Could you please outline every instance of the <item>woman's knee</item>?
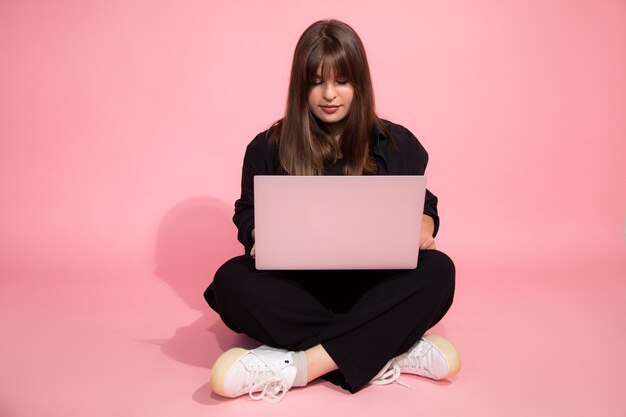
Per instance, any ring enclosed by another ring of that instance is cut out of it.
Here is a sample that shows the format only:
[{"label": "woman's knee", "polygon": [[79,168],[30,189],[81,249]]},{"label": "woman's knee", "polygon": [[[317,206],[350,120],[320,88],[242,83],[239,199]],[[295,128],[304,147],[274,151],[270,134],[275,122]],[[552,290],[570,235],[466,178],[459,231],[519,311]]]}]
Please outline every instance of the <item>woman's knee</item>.
[{"label": "woman's knee", "polygon": [[422,267],[426,276],[430,278],[431,283],[435,286],[443,290],[454,291],[456,270],[454,263],[450,257],[444,253],[438,250],[426,250],[421,252],[420,253],[420,259],[418,264],[418,268]]},{"label": "woman's knee", "polygon": [[212,285],[212,289],[219,298],[228,297],[239,291],[240,292],[249,286],[245,285],[245,283],[255,268],[250,266],[249,256],[244,255],[237,257],[231,259],[222,265],[215,273]]}]

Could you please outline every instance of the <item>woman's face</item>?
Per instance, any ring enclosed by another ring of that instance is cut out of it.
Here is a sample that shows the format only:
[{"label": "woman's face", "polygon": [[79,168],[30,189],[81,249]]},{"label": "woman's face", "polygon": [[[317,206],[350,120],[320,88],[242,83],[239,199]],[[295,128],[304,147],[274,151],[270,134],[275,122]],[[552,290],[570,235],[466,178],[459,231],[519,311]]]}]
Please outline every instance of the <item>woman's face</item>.
[{"label": "woman's face", "polygon": [[336,123],[344,119],[349,112],[354,94],[354,88],[350,83],[341,78],[335,78],[334,71],[330,71],[327,78],[323,79],[320,68],[319,67],[315,82],[309,93],[308,102],[309,108],[317,118],[327,124],[331,124]]}]

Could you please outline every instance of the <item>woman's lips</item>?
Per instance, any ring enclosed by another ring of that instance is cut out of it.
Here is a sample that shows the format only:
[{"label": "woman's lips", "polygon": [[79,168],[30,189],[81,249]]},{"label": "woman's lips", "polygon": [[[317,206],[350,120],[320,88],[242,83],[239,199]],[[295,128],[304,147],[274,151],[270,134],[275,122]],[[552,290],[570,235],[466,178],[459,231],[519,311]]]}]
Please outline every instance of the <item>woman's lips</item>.
[{"label": "woman's lips", "polygon": [[328,114],[332,114],[336,112],[338,110],[339,106],[320,106],[323,111]]}]

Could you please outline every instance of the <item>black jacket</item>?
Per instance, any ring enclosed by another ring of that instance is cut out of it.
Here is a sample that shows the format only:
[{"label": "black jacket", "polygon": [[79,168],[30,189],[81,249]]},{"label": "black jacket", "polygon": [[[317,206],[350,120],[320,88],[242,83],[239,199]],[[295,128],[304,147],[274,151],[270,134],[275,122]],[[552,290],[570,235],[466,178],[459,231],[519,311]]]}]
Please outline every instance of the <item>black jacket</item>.
[{"label": "black jacket", "polygon": [[[254,228],[254,200],[253,179],[255,175],[284,175],[278,160],[278,150],[269,145],[269,139],[268,130],[257,135],[247,147],[244,158],[242,174],[241,191],[241,196],[235,203],[235,212],[233,220],[238,229],[238,240],[244,245],[246,253],[249,253],[253,245],[251,233]],[[390,144],[390,139],[380,130],[375,128],[373,141],[374,145],[372,152],[378,164],[378,175],[424,175],[428,160],[427,152],[414,135],[407,129],[400,125],[385,121],[389,133],[393,138],[395,145],[395,151]],[[437,211],[437,197],[427,190],[425,199],[424,214],[431,216],[434,220],[435,226],[434,236],[439,228],[439,217]]]}]

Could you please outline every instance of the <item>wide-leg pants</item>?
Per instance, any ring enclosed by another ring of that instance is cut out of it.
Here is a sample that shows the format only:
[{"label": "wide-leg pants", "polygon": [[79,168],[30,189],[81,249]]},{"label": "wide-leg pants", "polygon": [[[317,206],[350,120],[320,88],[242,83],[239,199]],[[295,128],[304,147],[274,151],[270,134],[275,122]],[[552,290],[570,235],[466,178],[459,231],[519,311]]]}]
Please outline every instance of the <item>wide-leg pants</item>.
[{"label": "wide-leg pants", "polygon": [[418,268],[409,270],[260,271],[255,268],[254,259],[248,255],[233,258],[220,267],[204,295],[208,303],[220,316],[226,325],[236,332],[245,334],[263,344],[290,350],[305,350],[321,343],[340,369],[324,377],[352,392],[356,392],[370,381],[390,359],[409,350],[421,337],[445,315],[453,301],[455,275],[455,266],[447,255],[437,250],[423,250],[419,253]]}]

